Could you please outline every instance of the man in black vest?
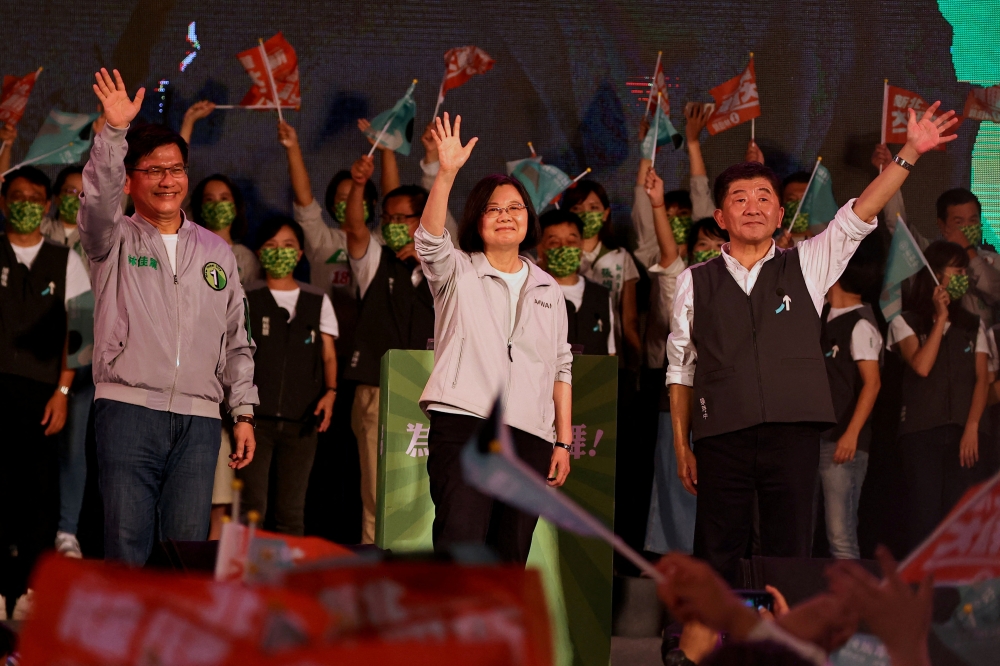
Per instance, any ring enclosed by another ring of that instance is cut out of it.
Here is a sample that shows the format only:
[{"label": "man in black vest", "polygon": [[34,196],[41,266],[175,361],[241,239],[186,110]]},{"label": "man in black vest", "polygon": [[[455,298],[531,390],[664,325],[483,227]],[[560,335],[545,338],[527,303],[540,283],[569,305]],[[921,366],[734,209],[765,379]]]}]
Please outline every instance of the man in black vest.
[{"label": "man in black vest", "polygon": [[434,332],[434,309],[432,296],[420,268],[413,243],[413,235],[418,225],[427,197],[427,191],[417,186],[401,186],[385,195],[382,206],[381,229],[385,245],[380,244],[364,223],[364,188],[375,168],[371,157],[362,157],[351,166],[352,187],[347,200],[346,218],[341,228],[346,234],[351,270],[358,286],[359,314],[351,357],[343,378],[357,383],[352,412],[352,428],[357,438],[361,465],[361,486],[363,509],[362,544],[374,543],[375,524],[379,393],[381,357],[391,349],[431,349]]},{"label": "man in black vest", "polygon": [[[937,103],[918,120],[911,110],[907,142],[897,157],[857,198],[845,204],[825,231],[786,252],[776,248],[772,236],[782,223],[781,183],[774,172],[756,161],[739,164],[724,171],[715,182],[716,220],[731,236],[720,257],[685,270],[678,278],[667,353],[675,450],[679,475],[688,491],[698,496],[694,544],[695,554],[705,559],[733,583],[751,535],[754,493],[758,498],[762,555],[806,558],[811,546],[812,510],[818,465],[820,432],[836,422],[820,341],[820,315],[827,290],[835,283],[862,239],[875,228],[875,216],[900,186],[921,154],[957,136],[942,136],[955,122],[952,111],[934,120]],[[694,452],[688,444],[693,434]]]},{"label": "man in black vest", "polygon": [[56,437],[66,421],[67,397],[75,372],[66,368],[67,338],[66,302],[90,290],[89,278],[78,254],[44,239],[39,226],[50,205],[51,187],[48,176],[30,165],[10,173],[0,188],[6,225],[0,239],[0,424],[0,485],[7,499],[0,503],[0,594],[14,600],[24,591],[29,571],[41,550],[53,544],[58,516],[58,474]]}]

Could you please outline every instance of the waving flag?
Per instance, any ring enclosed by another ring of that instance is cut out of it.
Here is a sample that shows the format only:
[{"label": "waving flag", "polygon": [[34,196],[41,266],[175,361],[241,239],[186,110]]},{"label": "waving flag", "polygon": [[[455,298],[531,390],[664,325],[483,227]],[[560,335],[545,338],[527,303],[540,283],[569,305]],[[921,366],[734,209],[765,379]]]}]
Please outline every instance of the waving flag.
[{"label": "waving flag", "polygon": [[274,98],[278,98],[281,108],[299,108],[301,104],[299,78],[296,53],[280,32],[263,43],[263,50],[267,58],[266,63],[260,47],[254,47],[236,55],[252,79],[253,86],[240,103],[241,107],[275,108]]},{"label": "waving flag", "polygon": [[80,160],[81,156],[89,150],[92,140],[91,124],[100,114],[83,114],[67,113],[53,109],[45,121],[21,164],[73,164]]},{"label": "waving flag", "polygon": [[[883,143],[890,144],[905,144],[907,137],[908,109],[912,108],[919,116],[930,106],[922,97],[908,90],[889,85],[886,81],[883,116]],[[941,144],[934,149],[944,151],[947,144]]]},{"label": "waving flag", "polygon": [[[669,118],[669,104],[665,102],[656,106],[653,120],[641,147],[642,159],[652,159],[656,148],[672,143],[675,150],[680,148],[684,142],[684,138],[674,127]],[[655,149],[653,145],[655,140]]]},{"label": "waving flag", "polygon": [[558,168],[551,165],[542,164],[539,159],[530,158],[522,161],[514,168],[510,175],[518,179],[525,187],[536,211],[540,213],[545,207],[572,183],[572,179]]},{"label": "waving flag", "polygon": [[989,88],[975,88],[968,93],[963,113],[965,117],[975,120],[987,120],[996,123],[1000,123],[1000,84]]},{"label": "waving flag", "polygon": [[409,155],[413,136],[416,106],[413,96],[416,80],[410,86],[404,96],[398,100],[394,106],[375,117],[371,122],[369,128],[364,131],[365,135],[376,141],[377,145],[385,146],[403,155]]},{"label": "waving flag", "polygon": [[810,227],[825,225],[831,221],[839,210],[833,195],[832,184],[832,177],[829,171],[821,165],[822,157],[818,157],[801,200],[794,203],[794,209],[786,212],[786,219],[789,224],[789,228],[792,233],[803,233]]},{"label": "waving flag", "polygon": [[934,275],[927,261],[902,218],[898,217],[891,243],[882,292],[880,296],[879,303],[887,323],[900,314],[902,309],[902,283],[925,267]]},{"label": "waving flag", "polygon": [[434,118],[444,100],[445,93],[466,83],[473,75],[485,73],[491,69],[495,63],[494,59],[481,49],[475,46],[469,46],[452,48],[445,53],[444,58],[446,66],[445,74],[440,89],[434,113]]},{"label": "waving flag", "polygon": [[[669,97],[662,64],[662,51],[659,51],[657,57],[656,66],[654,70],[654,76],[650,84],[650,89],[644,118],[648,115],[654,101],[659,105],[662,104],[666,106],[665,113],[669,117]],[[662,98],[658,97],[662,94]]]},{"label": "waving flag", "polygon": [[751,58],[744,72],[709,91],[716,103],[716,109],[707,122],[708,132],[713,135],[748,121],[761,115],[760,101],[758,93],[753,59]]},{"label": "waving flag", "polygon": [[0,125],[5,124],[16,125],[22,117],[28,101],[30,94],[42,68],[22,77],[10,76],[4,76],[0,98]]}]

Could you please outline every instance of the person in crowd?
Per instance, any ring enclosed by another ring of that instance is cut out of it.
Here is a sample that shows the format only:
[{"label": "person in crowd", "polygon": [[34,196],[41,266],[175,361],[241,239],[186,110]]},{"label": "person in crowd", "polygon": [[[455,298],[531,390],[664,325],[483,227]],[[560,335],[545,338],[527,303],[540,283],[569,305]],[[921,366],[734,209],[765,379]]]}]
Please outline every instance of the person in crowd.
[{"label": "person in crowd", "polygon": [[459,228],[459,249],[455,248],[445,224],[449,196],[456,177],[478,141],[474,137],[463,147],[460,138],[461,116],[451,123],[446,112],[433,131],[440,166],[414,237],[417,254],[435,301],[435,365],[419,403],[430,419],[427,466],[435,512],[433,538],[435,551],[446,551],[455,543],[487,543],[496,549],[501,560],[525,564],[537,518],[495,501],[464,482],[460,462],[462,448],[491,412],[498,399],[504,404],[504,417],[519,457],[556,487],[563,485],[570,471],[572,353],[567,338],[567,318],[562,292],[553,278],[518,253],[538,244],[540,234],[536,214],[521,182],[504,175],[487,176],[472,187]]},{"label": "person in crowd", "polygon": [[[79,217],[80,240],[91,264],[95,285],[95,429],[105,525],[105,557],[141,565],[151,553],[155,533],[162,539],[201,540],[208,535],[212,485],[220,443],[219,404],[225,401],[234,420],[235,449],[231,464],[236,469],[250,464],[255,446],[253,408],[259,401],[253,381],[253,349],[246,300],[238,276],[235,257],[222,239],[188,220],[180,207],[187,193],[187,144],[180,136],[163,126],[147,125],[128,130],[142,103],[144,88],[131,100],[119,73],[97,72],[94,91],[103,105],[106,121],[83,172],[84,189]],[[123,192],[131,196],[136,212],[130,217],[123,216],[120,203]]]},{"label": "person in crowd", "polygon": [[240,242],[247,232],[247,224],[245,204],[242,192],[228,177],[222,174],[214,174],[207,177],[197,184],[192,192],[191,217],[194,222],[212,232],[224,240],[230,247],[237,261],[237,269],[241,284],[248,284],[261,279],[262,271],[256,255],[245,245]]},{"label": "person in crowd", "polygon": [[904,477],[909,497],[909,538],[911,546],[916,546],[933,530],[975,480],[976,465],[979,458],[979,427],[986,405],[989,386],[988,365],[990,350],[985,327],[981,319],[963,308],[961,302],[970,284],[968,273],[969,256],[961,246],[945,241],[934,241],[924,253],[933,275],[925,271],[916,275],[910,289],[904,296],[903,313],[890,322],[886,345],[901,355],[905,363],[898,437]]},{"label": "person in crowd", "polygon": [[805,171],[796,171],[785,177],[782,181],[781,201],[785,211],[784,215],[785,229],[790,231],[793,243],[796,243],[810,236],[810,222],[806,215],[796,216],[799,206],[808,186],[811,174]]},{"label": "person in crowd", "polygon": [[688,491],[698,496],[694,551],[732,581],[751,534],[754,491],[759,499],[761,552],[768,556],[808,557],[812,534],[812,511],[819,457],[820,423],[836,423],[820,343],[820,314],[826,292],[836,282],[861,240],[875,228],[875,217],[923,153],[956,137],[942,134],[955,124],[952,111],[935,119],[936,103],[919,119],[911,112],[907,142],[900,154],[905,164],[891,164],[860,196],[843,207],[825,231],[789,251],[779,251],[771,237],[783,221],[779,178],[768,168],[757,162],[738,163],[719,175],[715,182],[716,220],[731,236],[720,257],[687,269],[678,278],[667,351],[671,405],[678,473]]},{"label": "person in crowd", "polygon": [[83,167],[79,165],[71,165],[62,169],[57,176],[53,188],[53,206],[50,206],[50,214],[45,215],[40,228],[42,233],[48,240],[69,247],[79,254],[83,260],[87,259],[80,243],[77,216],[81,202],[79,196],[82,191],[82,175]]},{"label": "person in crowd", "polygon": [[13,600],[26,591],[28,575],[41,550],[51,547],[57,526],[58,467],[56,434],[63,429],[67,416],[69,395],[75,372],[66,366],[67,340],[66,303],[90,290],[90,282],[79,255],[62,246],[46,241],[39,228],[51,205],[51,181],[36,167],[25,166],[7,175],[0,188],[0,208],[6,220],[0,240],[0,415],[4,428],[0,443],[0,484],[8,499],[0,507],[0,593]]},{"label": "person in crowd", "polygon": [[568,340],[575,354],[615,355],[613,316],[609,290],[603,286],[579,275],[582,239],[582,222],[577,215],[568,211],[556,209],[547,212],[540,217],[541,239],[538,245],[538,265],[553,277],[562,290],[566,305],[568,324]]},{"label": "person in crowd", "polygon": [[257,348],[254,359],[254,380],[261,397],[257,411],[255,463],[236,472],[243,483],[242,505],[246,511],[255,510],[268,521],[269,491],[273,496],[273,516],[276,532],[303,536],[306,492],[317,444],[317,433],[329,429],[337,392],[337,370],[335,340],[338,334],[337,320],[329,297],[318,288],[298,282],[291,275],[303,255],[304,233],[296,222],[283,216],[264,221],[258,236],[262,243],[258,253],[267,276],[266,281],[248,285],[246,294],[251,315],[251,330],[256,331]]},{"label": "person in crowd", "polygon": [[821,346],[824,355],[837,426],[821,434],[819,472],[824,502],[826,531],[831,554],[836,559],[860,559],[857,531],[859,502],[868,464],[868,454],[872,436],[871,415],[881,387],[880,368],[882,341],[875,315],[870,305],[862,302],[861,295],[878,286],[882,265],[877,236],[865,238],[837,281],[826,294],[827,305],[822,316]]}]

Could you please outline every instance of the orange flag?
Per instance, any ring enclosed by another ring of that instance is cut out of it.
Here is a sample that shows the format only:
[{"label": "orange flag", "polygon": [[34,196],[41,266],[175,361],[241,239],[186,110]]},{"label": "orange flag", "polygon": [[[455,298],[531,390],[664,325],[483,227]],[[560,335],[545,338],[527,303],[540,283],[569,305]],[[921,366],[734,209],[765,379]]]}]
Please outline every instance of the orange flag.
[{"label": "orange flag", "polygon": [[707,127],[710,135],[714,135],[755,118],[761,115],[760,101],[758,93],[753,59],[751,58],[744,72],[709,91],[716,101],[716,109],[708,121]]},{"label": "orange flag", "polygon": [[[282,108],[299,108],[301,104],[299,76],[295,51],[280,32],[263,43],[268,63],[265,63],[259,47],[252,48],[238,54],[238,58],[250,76],[254,85],[239,104],[243,107],[255,107],[274,108],[275,93],[271,87],[271,76],[276,90],[276,96]],[[271,70],[269,78],[268,64]]]},{"label": "orange flag", "polygon": [[989,88],[975,88],[970,91],[965,104],[963,115],[971,120],[988,120],[1000,124],[1000,84]]},{"label": "orange flag", "polygon": [[16,125],[22,117],[32,90],[41,69],[21,77],[11,76],[4,76],[0,96],[0,125],[7,124]]}]

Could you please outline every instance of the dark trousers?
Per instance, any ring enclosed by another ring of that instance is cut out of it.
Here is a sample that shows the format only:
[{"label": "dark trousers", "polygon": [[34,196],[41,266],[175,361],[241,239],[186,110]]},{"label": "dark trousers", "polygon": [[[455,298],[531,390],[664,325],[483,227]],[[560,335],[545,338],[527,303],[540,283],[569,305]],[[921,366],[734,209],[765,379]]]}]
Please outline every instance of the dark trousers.
[{"label": "dark trousers", "polygon": [[[487,544],[495,550],[502,561],[523,564],[527,561],[537,517],[523,512],[484,495],[464,482],[461,465],[461,451],[471,436],[485,421],[479,418],[431,411],[428,441],[427,469],[430,482],[430,494],[435,506],[435,517],[433,523],[433,543],[436,552],[447,552],[450,546],[458,544]],[[552,444],[536,436],[511,428],[511,434],[517,455],[542,476],[547,475],[551,458]]]},{"label": "dark trousers", "polygon": [[974,482],[981,462],[971,469],[961,467],[959,453],[963,427],[956,425],[947,425],[900,436],[899,447],[909,506],[908,541],[910,548],[915,547],[929,535]]},{"label": "dark trousers", "polygon": [[0,503],[0,592],[11,604],[25,591],[28,576],[39,554],[44,550],[53,546],[58,518],[58,437],[44,435],[45,426],[40,425],[47,402],[52,396],[57,386],[9,374],[0,374],[0,485],[5,498]]},{"label": "dark trousers", "polygon": [[754,492],[759,507],[761,554],[765,556],[806,557],[810,555],[813,520],[812,511],[819,459],[820,428],[811,424],[765,423],[738,431],[699,439],[694,444],[698,478],[698,491],[693,554],[707,561],[732,584],[737,583],[740,559],[746,551],[753,534]]},{"label": "dark trousers", "polygon": [[246,467],[236,472],[236,476],[244,482],[241,500],[243,513],[252,510],[258,511],[263,519],[267,515],[269,488],[273,488],[273,517],[276,531],[285,534],[300,536],[304,534],[304,511],[307,488],[317,446],[317,433],[314,425],[288,421],[259,418],[255,432],[256,448],[253,461]]}]

